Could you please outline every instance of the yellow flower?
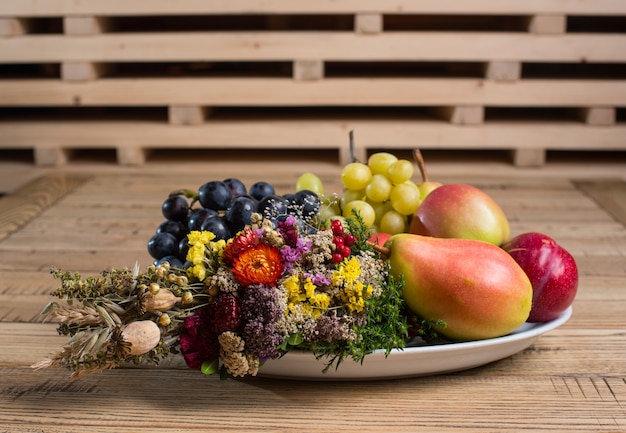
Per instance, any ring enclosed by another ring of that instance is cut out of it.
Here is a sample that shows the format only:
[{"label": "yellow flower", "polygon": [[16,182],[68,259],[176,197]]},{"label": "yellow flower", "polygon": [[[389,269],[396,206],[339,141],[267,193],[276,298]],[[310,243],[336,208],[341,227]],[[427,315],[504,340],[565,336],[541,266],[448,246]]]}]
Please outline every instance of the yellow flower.
[{"label": "yellow flower", "polygon": [[325,293],[316,292],[316,287],[310,278],[306,278],[302,284],[298,275],[292,275],[283,281],[283,286],[287,289],[288,299],[288,311],[292,313],[297,311],[314,319],[320,317],[329,308],[331,300],[330,296]]},{"label": "yellow flower", "polygon": [[206,245],[216,237],[212,232],[206,231],[191,231],[188,235],[188,244],[193,245],[198,243]]},{"label": "yellow flower", "polygon": [[215,237],[214,233],[207,231],[191,231],[188,235],[188,243],[190,247],[187,254],[186,259],[194,265],[188,269],[188,274],[202,281],[206,278],[206,261],[207,263],[206,253],[207,245],[212,244],[218,244],[215,242],[211,242]]},{"label": "yellow flower", "polygon": [[355,257],[351,257],[351,258],[342,262],[337,270],[333,272],[332,280],[332,284],[339,287],[345,284],[352,284],[358,279],[361,274],[361,270],[359,261]]},{"label": "yellow flower", "polygon": [[361,275],[361,269],[359,261],[353,257],[348,260],[344,260],[335,272],[333,273],[332,280],[333,285],[342,288],[338,295],[341,301],[350,312],[362,312],[365,306],[365,300],[373,294],[373,287],[370,285],[365,286],[365,284],[358,280]]},{"label": "yellow flower", "polygon": [[283,281],[283,286],[287,289],[288,301],[290,304],[296,303],[301,301],[300,294],[300,290],[299,279],[297,275],[292,275]]}]

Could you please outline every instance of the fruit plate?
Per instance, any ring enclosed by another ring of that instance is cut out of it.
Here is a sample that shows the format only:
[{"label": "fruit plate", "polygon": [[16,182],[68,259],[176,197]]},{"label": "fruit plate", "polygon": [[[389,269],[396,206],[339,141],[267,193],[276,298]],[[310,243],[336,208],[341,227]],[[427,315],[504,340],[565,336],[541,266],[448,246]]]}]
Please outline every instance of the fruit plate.
[{"label": "fruit plate", "polygon": [[511,334],[501,337],[476,341],[413,347],[391,351],[387,357],[382,349],[366,356],[362,364],[349,359],[343,361],[337,369],[331,368],[326,373],[322,372],[326,364],[325,359],[317,359],[311,352],[291,351],[279,359],[268,361],[259,369],[258,377],[320,381],[327,380],[370,380],[400,378],[441,374],[469,369],[508,357],[529,347],[543,334],[556,328],[563,324],[571,317],[573,307],[569,308],[553,321],[541,323],[526,323]]}]

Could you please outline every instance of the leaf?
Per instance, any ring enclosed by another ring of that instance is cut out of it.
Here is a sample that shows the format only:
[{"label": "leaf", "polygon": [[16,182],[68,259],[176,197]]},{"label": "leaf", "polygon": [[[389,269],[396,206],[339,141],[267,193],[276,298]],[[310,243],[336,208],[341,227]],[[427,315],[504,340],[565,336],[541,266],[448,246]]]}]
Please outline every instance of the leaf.
[{"label": "leaf", "polygon": [[201,373],[209,375],[214,374],[218,371],[219,367],[219,359],[213,359],[215,360],[204,361],[201,366]]},{"label": "leaf", "polygon": [[301,333],[297,332],[298,333],[293,333],[288,336],[286,340],[288,344],[292,346],[296,346],[302,343],[303,341],[303,337]]}]

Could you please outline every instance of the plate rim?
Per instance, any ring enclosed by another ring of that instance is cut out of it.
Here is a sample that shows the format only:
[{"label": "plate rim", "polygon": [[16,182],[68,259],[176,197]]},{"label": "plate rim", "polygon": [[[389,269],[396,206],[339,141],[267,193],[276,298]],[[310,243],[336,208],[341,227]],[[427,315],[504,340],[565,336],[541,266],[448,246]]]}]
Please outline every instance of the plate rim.
[{"label": "plate rim", "polygon": [[[474,348],[494,345],[537,337],[550,331],[560,326],[569,320],[573,310],[571,306],[556,318],[550,321],[544,322],[526,322],[513,332],[503,336],[486,339],[438,344],[392,349],[390,352],[395,354],[420,352],[447,351],[468,348]],[[309,351],[299,350],[295,349],[288,352],[285,356],[294,355],[308,356],[314,354]],[[368,356],[385,353],[385,349],[379,349],[371,352]]]},{"label": "plate rim", "polygon": [[[353,374],[342,375],[343,362],[332,374],[313,371],[301,375],[277,373],[260,368],[257,376],[272,379],[315,380],[323,381],[328,380],[360,380],[387,379],[441,374],[468,369],[506,358],[527,348],[535,342],[538,337],[561,326],[569,320],[573,312],[571,305],[555,319],[545,322],[526,322],[516,330],[509,334],[488,339],[458,342],[393,349],[387,354],[384,349],[376,350],[365,356],[363,363],[369,359],[373,362],[393,361],[422,355],[430,357],[434,354],[450,352],[472,353],[495,346],[501,346],[505,348],[514,347],[513,351],[508,350],[506,355],[491,357],[486,362],[468,363],[457,368],[445,370],[435,370],[426,373],[418,372],[411,374],[394,375],[393,373],[376,376]],[[325,357],[316,358],[313,352],[301,350],[292,350],[279,359],[268,361],[265,365],[275,362],[279,364],[305,363],[324,368]],[[360,368],[364,366],[348,357],[344,362],[355,368]]]}]

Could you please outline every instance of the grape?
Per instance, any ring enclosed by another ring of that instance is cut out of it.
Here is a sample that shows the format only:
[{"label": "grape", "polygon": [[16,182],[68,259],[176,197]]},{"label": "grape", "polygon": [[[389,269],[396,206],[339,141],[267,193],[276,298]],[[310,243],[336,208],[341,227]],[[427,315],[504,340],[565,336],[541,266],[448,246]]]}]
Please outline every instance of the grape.
[{"label": "grape", "polygon": [[368,199],[374,202],[382,202],[386,201],[389,197],[391,190],[393,186],[390,180],[385,176],[381,174],[374,174],[369,183],[365,189],[365,192]]},{"label": "grape", "polygon": [[179,221],[167,220],[160,224],[157,228],[156,233],[170,233],[178,240],[186,238],[188,231],[187,227]]},{"label": "grape", "polygon": [[368,203],[362,200],[353,200],[346,205],[343,209],[343,216],[346,218],[354,218],[354,211],[358,214],[362,220],[363,224],[368,227],[372,226],[375,221],[375,212],[372,206]]},{"label": "grape", "polygon": [[231,199],[231,194],[226,184],[220,181],[211,181],[204,184],[199,188],[198,195],[199,201],[204,208],[212,209],[217,211],[226,209]]},{"label": "grape", "polygon": [[389,166],[398,160],[396,156],[390,153],[384,152],[379,152],[371,155],[368,159],[368,165],[374,175],[379,174],[386,175]]},{"label": "grape", "polygon": [[368,166],[362,163],[356,162],[347,164],[342,170],[341,175],[341,180],[345,188],[352,190],[361,190],[365,188],[369,182],[372,176],[372,172]]},{"label": "grape", "polygon": [[391,235],[405,232],[407,228],[407,220],[406,216],[401,214],[394,210],[390,210],[384,214],[380,220],[379,226],[380,232],[391,234]]},{"label": "grape", "polygon": [[393,209],[403,215],[413,215],[420,205],[420,192],[416,185],[410,181],[406,181],[393,187],[390,196],[390,201]]},{"label": "grape", "polygon": [[233,200],[226,211],[225,218],[233,232],[238,232],[244,229],[245,226],[251,223],[251,215],[257,211],[258,201],[251,197],[247,196],[240,196]]},{"label": "grape", "polygon": [[261,181],[252,185],[249,190],[249,195],[250,195],[257,200],[260,200],[266,196],[275,194],[275,190],[273,186],[267,182]]},{"label": "grape", "polygon": [[170,264],[171,267],[178,268],[183,268],[184,264],[182,260],[179,258],[175,256],[168,256],[161,258],[154,261],[154,266],[158,266],[166,262]]},{"label": "grape", "polygon": [[309,222],[319,213],[321,202],[317,194],[309,190],[302,190],[295,193],[293,201],[290,204],[290,212],[294,215],[301,216],[304,222]]},{"label": "grape", "polygon": [[322,220],[329,220],[333,217],[340,215],[341,211],[338,200],[334,198],[326,196],[320,197],[321,201],[319,216]]},{"label": "grape", "polygon": [[409,180],[410,180],[413,175],[414,171],[414,166],[410,161],[406,160],[399,160],[394,163],[390,165],[387,171],[387,175],[388,177],[394,185],[397,185]]},{"label": "grape", "polygon": [[163,202],[162,207],[162,213],[164,217],[168,220],[173,220],[182,222],[186,220],[188,216],[189,206],[188,202],[186,198],[181,196],[170,196]]},{"label": "grape", "polygon": [[179,250],[177,257],[183,261],[186,260],[186,257],[189,250],[189,245],[187,236],[179,241],[178,248],[178,252]]},{"label": "grape", "polygon": [[280,215],[284,215],[288,214],[289,209],[288,209],[290,201],[285,197],[274,194],[265,197],[258,202],[257,208],[257,212],[261,214],[265,218],[272,220],[276,220]]},{"label": "grape", "polygon": [[286,193],[288,194],[284,194],[282,197],[289,201],[291,203],[295,201],[295,194],[293,193]]},{"label": "grape", "polygon": [[200,208],[202,209],[194,209],[191,211],[187,220],[187,226],[189,231],[196,231],[200,230],[202,223],[207,219],[212,216],[216,216],[218,215],[217,211],[210,209]]},{"label": "grape", "polygon": [[153,258],[158,259],[168,256],[176,256],[178,253],[178,241],[175,236],[169,233],[157,233],[148,241],[147,248],[148,252]]},{"label": "grape", "polygon": [[344,190],[343,193],[342,197],[340,199],[340,207],[342,208],[350,202],[354,200],[363,200],[366,196],[364,188],[363,190]]},{"label": "grape", "polygon": [[366,201],[372,206],[375,212],[376,216],[375,220],[375,224],[378,224],[383,215],[388,211],[393,209],[391,205],[390,201],[380,202],[374,202],[367,199]]},{"label": "grape", "polygon": [[324,187],[322,181],[316,174],[309,172],[301,174],[296,183],[296,191],[307,190],[313,191],[319,195],[324,193]]},{"label": "grape", "polygon": [[231,231],[229,227],[227,222],[223,216],[217,216],[208,218],[202,225],[201,230],[206,231],[212,232],[215,236],[214,241],[223,240],[227,240],[231,238]]},{"label": "grape", "polygon": [[243,182],[238,179],[234,178],[229,178],[222,181],[226,186],[230,192],[231,195],[231,199],[247,194],[246,188]]}]

